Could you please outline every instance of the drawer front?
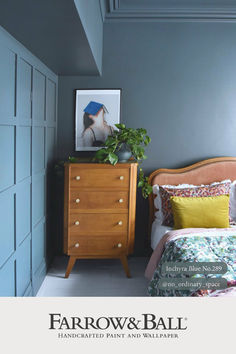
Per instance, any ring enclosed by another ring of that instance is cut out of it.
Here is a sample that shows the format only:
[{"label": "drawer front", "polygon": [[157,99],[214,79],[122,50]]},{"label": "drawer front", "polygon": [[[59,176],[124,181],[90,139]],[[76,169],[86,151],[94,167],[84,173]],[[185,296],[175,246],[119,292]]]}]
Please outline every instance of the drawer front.
[{"label": "drawer front", "polygon": [[108,169],[104,168],[88,169],[76,167],[71,167],[70,178],[70,184],[72,188],[76,187],[77,188],[83,187],[95,188],[99,187],[100,188],[109,188],[113,187],[123,189],[121,188],[128,189],[129,187],[129,169],[127,168],[120,169],[116,168],[113,169],[113,165]]},{"label": "drawer front", "polygon": [[118,255],[124,253],[126,253],[127,243],[126,235],[118,235],[96,236],[80,236],[74,235],[70,237],[68,248],[68,255],[80,255],[84,256],[89,255]]},{"label": "drawer front", "polygon": [[127,210],[128,210],[128,198],[129,196],[128,191],[120,191],[108,192],[92,191],[88,192],[88,191],[77,190],[72,190],[70,194],[70,209],[82,210],[101,209]]},{"label": "drawer front", "polygon": [[127,233],[128,223],[128,214],[82,214],[74,214],[70,215],[69,222],[69,234],[81,234],[85,233],[91,235],[102,233]]}]

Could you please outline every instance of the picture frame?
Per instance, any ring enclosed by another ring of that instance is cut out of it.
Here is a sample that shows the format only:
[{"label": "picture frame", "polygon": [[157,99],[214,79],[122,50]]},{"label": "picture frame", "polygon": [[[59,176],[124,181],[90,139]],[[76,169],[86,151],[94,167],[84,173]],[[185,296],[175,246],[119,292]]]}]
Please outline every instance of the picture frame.
[{"label": "picture frame", "polygon": [[120,123],[121,93],[121,89],[76,89],[75,92],[75,151],[96,151],[103,147],[106,139],[109,135],[111,135],[115,128],[115,124]]}]

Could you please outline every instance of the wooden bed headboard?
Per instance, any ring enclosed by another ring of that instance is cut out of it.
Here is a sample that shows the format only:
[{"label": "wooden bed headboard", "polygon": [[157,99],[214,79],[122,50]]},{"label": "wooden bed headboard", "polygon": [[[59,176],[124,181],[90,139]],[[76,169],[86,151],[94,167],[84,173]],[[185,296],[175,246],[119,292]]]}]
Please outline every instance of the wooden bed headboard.
[{"label": "wooden bed headboard", "polygon": [[[164,185],[168,184],[173,185],[183,184],[184,183],[198,185],[205,184],[209,184],[217,181],[221,181],[227,179],[236,180],[236,157],[219,157],[217,158],[207,159],[186,167],[178,169],[158,169],[152,172],[149,178],[149,182],[152,186],[156,184],[160,185]],[[152,223],[154,220],[154,200],[155,196],[152,194],[150,194],[149,199],[149,235],[150,237]]]}]

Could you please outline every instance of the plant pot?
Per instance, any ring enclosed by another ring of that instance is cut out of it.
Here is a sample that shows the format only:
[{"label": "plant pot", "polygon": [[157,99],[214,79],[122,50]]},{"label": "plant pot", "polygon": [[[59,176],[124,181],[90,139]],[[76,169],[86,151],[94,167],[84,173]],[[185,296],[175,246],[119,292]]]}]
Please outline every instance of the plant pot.
[{"label": "plant pot", "polygon": [[126,162],[131,158],[132,154],[132,153],[128,145],[124,143],[122,143],[115,152],[115,153],[118,157],[118,162]]}]

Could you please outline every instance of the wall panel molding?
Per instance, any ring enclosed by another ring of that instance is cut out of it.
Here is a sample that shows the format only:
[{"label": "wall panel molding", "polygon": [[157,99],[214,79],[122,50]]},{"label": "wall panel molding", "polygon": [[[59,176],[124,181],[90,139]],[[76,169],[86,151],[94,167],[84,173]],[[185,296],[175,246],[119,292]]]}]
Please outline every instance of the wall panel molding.
[{"label": "wall panel molding", "polygon": [[156,3],[145,1],[141,4],[137,5],[135,2],[124,4],[122,0],[108,0],[104,20],[105,22],[122,21],[184,21],[182,22],[191,21],[209,21],[220,22],[228,21],[232,22],[236,21],[236,6],[229,6],[222,1],[222,3],[214,4],[211,6],[202,3],[196,0],[195,4],[191,3],[189,6],[185,6],[179,2],[178,7],[173,7],[173,3],[166,1],[165,6],[157,1]]}]

